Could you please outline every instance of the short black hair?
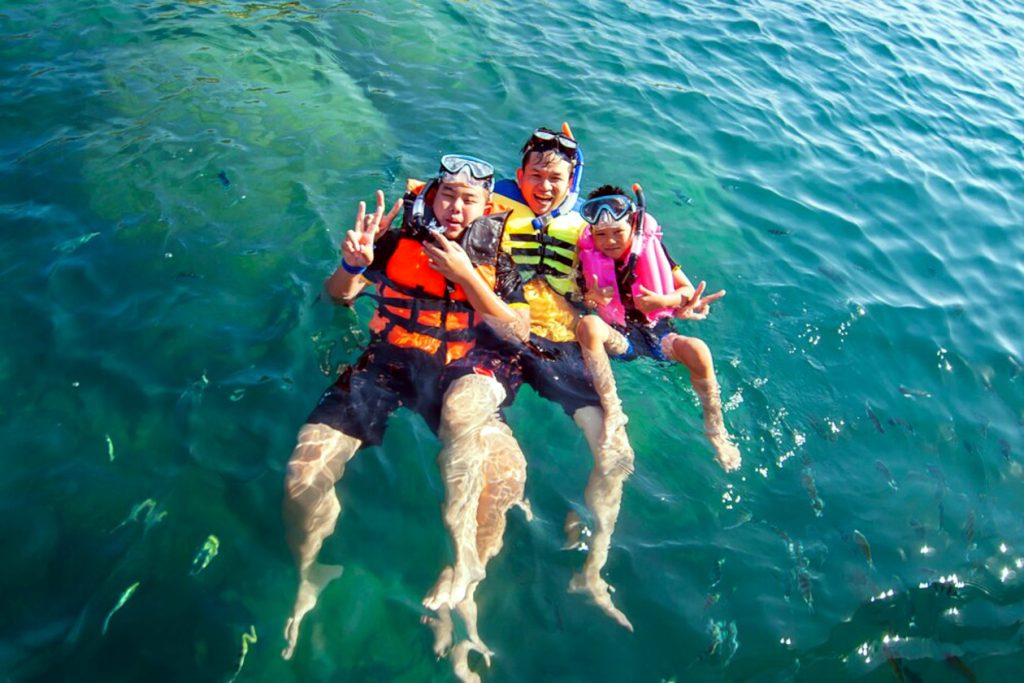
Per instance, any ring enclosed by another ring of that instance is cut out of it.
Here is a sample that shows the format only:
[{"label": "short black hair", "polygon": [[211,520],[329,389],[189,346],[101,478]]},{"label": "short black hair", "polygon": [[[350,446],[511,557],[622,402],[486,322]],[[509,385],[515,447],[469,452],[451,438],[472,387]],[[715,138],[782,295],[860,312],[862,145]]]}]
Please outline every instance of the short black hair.
[{"label": "short black hair", "polygon": [[587,199],[592,199],[598,197],[607,196],[622,195],[628,197],[627,191],[618,186],[610,185],[605,184],[594,190],[588,195]]},{"label": "short black hair", "polygon": [[[521,157],[521,168],[525,169],[531,154],[536,153],[541,155],[541,159],[546,154],[550,152],[569,163],[571,168],[574,168],[578,161],[576,156],[570,156],[560,149],[556,141],[544,144],[531,144],[535,140],[532,133],[529,139],[525,142],[520,151]],[[545,127],[541,127],[536,130],[554,136],[562,135],[562,133]]]}]

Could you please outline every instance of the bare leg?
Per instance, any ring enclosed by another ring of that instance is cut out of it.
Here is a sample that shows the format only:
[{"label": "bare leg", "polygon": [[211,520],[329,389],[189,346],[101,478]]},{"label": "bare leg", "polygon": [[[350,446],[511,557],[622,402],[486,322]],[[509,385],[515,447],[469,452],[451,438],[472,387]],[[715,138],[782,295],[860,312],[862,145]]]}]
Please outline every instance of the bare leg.
[{"label": "bare leg", "polygon": [[701,339],[672,334],[663,339],[662,348],[668,358],[684,364],[689,370],[691,383],[702,405],[704,420],[704,431],[715,452],[715,459],[726,472],[738,469],[741,464],[741,455],[738,448],[733,442],[725,427],[721,406],[720,389],[714,370],[712,355],[706,344]]},{"label": "bare leg", "polygon": [[606,447],[610,445],[616,432],[626,424],[628,419],[622,409],[609,359],[609,354],[618,355],[625,352],[629,346],[625,337],[597,316],[589,315],[582,318],[577,328],[577,334],[585,367],[590,375],[595,389],[600,399],[604,413],[604,429],[602,435],[602,445]]},{"label": "bare leg", "polygon": [[603,420],[599,410],[595,408],[580,408],[573,417],[583,431],[594,457],[594,465],[585,490],[585,501],[595,521],[594,533],[591,539],[591,548],[581,572],[574,575],[570,584],[570,591],[587,593],[596,605],[622,626],[632,631],[632,625],[623,613],[612,604],[610,594],[614,589],[599,575],[607,561],[611,539],[620,509],[624,483],[633,471],[634,455],[623,428],[619,428],[613,436],[611,444],[606,447],[601,444],[601,435]]},{"label": "bare leg", "polygon": [[299,582],[296,599],[284,633],[287,644],[281,655],[290,660],[297,642],[301,620],[314,607],[320,593],[327,584],[341,575],[342,569],[339,565],[324,565],[317,563],[316,559],[324,540],[334,532],[341,506],[334,486],[343,474],[345,466],[359,447],[361,441],[323,424],[306,424],[300,429],[296,446],[289,461],[283,510],[287,541],[295,559],[299,575]]},{"label": "bare leg", "polygon": [[[468,653],[475,650],[482,655],[489,667],[492,653],[479,636],[475,592],[483,578],[483,568],[502,548],[507,512],[512,506],[521,506],[530,520],[532,514],[524,497],[526,473],[526,461],[510,429],[493,414],[486,425],[479,430],[477,446],[484,455],[474,461],[476,472],[470,479],[479,480],[480,487],[476,505],[464,504],[461,515],[473,513],[475,537],[463,551],[472,554],[475,562],[479,564],[482,573],[467,584],[464,595],[454,608],[465,623],[467,638],[451,647],[449,656],[456,676],[460,681],[480,681],[479,677],[468,668]],[[424,621],[432,626],[435,637],[435,652],[440,655],[451,643],[451,618],[448,603],[441,603],[437,619],[426,617]],[[450,567],[445,569],[427,599],[436,598],[446,592],[450,599],[454,594],[455,570]],[[451,522],[465,540],[465,530],[471,527],[466,520],[452,516]],[[468,383],[484,386],[479,380]],[[446,509],[446,522],[450,519]]]},{"label": "bare leg", "polygon": [[[428,625],[433,633],[434,637],[434,652],[438,659],[448,655],[453,641],[454,628],[450,608],[442,605],[437,611],[436,618],[425,614],[421,619],[421,623]],[[453,571],[451,567],[445,567],[437,582],[450,584]]]},{"label": "bare leg", "polygon": [[464,598],[470,585],[484,577],[483,563],[477,551],[477,510],[485,485],[483,464],[489,456],[488,440],[508,428],[497,418],[497,410],[505,395],[505,389],[491,377],[472,374],[454,381],[444,396],[439,434],[444,445],[439,456],[439,463],[445,487],[444,522],[451,535],[454,547],[455,561],[450,582],[439,581],[422,602],[427,609],[436,610],[443,605],[454,607]]}]

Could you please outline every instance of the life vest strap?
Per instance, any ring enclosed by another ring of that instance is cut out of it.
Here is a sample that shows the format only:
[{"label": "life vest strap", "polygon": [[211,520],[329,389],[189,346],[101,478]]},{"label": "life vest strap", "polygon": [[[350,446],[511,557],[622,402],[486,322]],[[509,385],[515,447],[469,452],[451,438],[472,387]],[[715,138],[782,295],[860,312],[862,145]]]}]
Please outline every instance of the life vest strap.
[{"label": "life vest strap", "polygon": [[378,315],[387,320],[388,324],[381,334],[386,338],[393,328],[400,328],[408,332],[429,336],[444,342],[469,341],[473,340],[476,334],[472,324],[474,320],[470,318],[470,325],[464,328],[450,329],[445,329],[441,327],[420,323],[416,317],[410,318],[384,307],[377,309]]},{"label": "life vest strap", "polygon": [[575,249],[575,245],[552,235],[546,232],[535,233],[530,234],[518,233],[509,233],[508,238],[513,242],[530,242],[550,246],[557,246],[571,252]]}]

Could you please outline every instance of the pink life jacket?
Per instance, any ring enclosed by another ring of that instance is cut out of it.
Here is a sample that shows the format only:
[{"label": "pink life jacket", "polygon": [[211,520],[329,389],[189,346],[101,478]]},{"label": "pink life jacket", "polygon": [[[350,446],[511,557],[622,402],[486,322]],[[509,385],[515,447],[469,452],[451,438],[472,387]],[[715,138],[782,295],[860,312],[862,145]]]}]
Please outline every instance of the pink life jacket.
[{"label": "pink life jacket", "polygon": [[[640,285],[658,294],[671,294],[676,290],[671,266],[661,242],[661,227],[652,215],[645,212],[643,228],[634,231],[630,254],[637,254],[635,269],[636,278],[631,287],[634,300],[641,295]],[[602,253],[596,248],[591,231],[592,226],[587,225],[580,236],[577,245],[585,286],[590,287],[595,273],[598,277],[598,287],[612,287],[613,299],[606,305],[599,306],[598,313],[608,323],[625,326],[625,309],[621,299],[617,283],[615,261]],[[647,315],[648,321],[652,323],[659,319],[673,316],[673,308],[661,308]]]}]

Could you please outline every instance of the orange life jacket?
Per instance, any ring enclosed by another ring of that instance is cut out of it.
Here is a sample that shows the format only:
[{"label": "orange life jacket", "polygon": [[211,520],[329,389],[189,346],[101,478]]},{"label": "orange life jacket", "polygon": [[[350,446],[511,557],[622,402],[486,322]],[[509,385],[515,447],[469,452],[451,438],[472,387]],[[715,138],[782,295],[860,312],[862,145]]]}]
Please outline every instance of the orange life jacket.
[{"label": "orange life jacket", "polygon": [[[421,241],[411,236],[415,229],[411,224],[411,205],[422,185],[406,195],[401,236],[383,272],[374,278],[378,283],[378,306],[368,327],[388,343],[403,348],[416,348],[433,355],[440,354],[445,365],[466,355],[475,343],[475,327],[481,320],[469,303],[462,287],[446,279],[430,266]],[[495,263],[507,214],[480,217],[469,226],[458,241],[467,252],[476,270],[493,290],[496,282]]]}]

